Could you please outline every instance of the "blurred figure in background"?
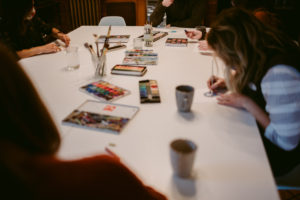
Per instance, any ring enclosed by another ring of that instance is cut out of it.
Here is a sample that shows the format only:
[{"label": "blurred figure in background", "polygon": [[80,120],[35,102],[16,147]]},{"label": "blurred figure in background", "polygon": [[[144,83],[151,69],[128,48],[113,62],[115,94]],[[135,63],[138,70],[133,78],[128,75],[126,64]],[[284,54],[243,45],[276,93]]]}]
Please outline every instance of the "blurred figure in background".
[{"label": "blurred figure in background", "polygon": [[300,114],[300,50],[298,46],[291,40],[287,36],[276,30],[264,25],[251,14],[241,9],[234,8],[223,11],[212,26],[210,31],[207,35],[207,41],[209,46],[215,53],[225,64],[225,80],[218,77],[211,77],[208,82],[208,86],[211,90],[215,90],[219,88],[226,87],[231,91],[227,94],[221,95],[217,98],[219,104],[245,109],[253,115],[257,121],[261,132],[263,141],[271,166],[274,176],[280,176],[287,173],[300,163],[300,122],[299,124]]},{"label": "blurred figure in background", "polygon": [[49,38],[61,39],[67,47],[70,42],[70,38],[65,34],[61,32],[57,29],[47,24],[38,17],[36,16],[36,12],[33,0],[20,0],[16,1],[12,0],[0,0],[0,40],[8,46],[14,51],[15,51],[19,58],[24,58],[40,54],[49,53],[53,53],[61,50],[55,43],[51,43]]},{"label": "blurred figure in background", "polygon": [[[280,21],[276,15],[272,12],[270,11],[272,7],[272,2],[269,0],[230,0],[230,1],[231,6],[241,8],[250,12],[258,19],[266,25],[276,29],[282,29]],[[206,39],[202,37],[205,37],[203,33],[201,31],[197,30],[192,30],[186,33],[186,34],[188,38],[201,40],[199,39]],[[202,41],[199,46],[200,50],[202,46],[206,46],[203,41]],[[226,1],[222,3],[226,4]],[[224,8],[227,8],[224,4]],[[229,1],[227,1],[227,5],[228,3]]]},{"label": "blurred figure in background", "polygon": [[183,27],[190,27],[195,28],[193,27],[199,26],[203,24],[204,17],[206,13],[207,1],[208,0],[158,0],[155,10],[153,12],[150,17],[150,20],[153,26],[158,26],[163,20],[164,15],[166,14],[167,20],[166,18],[166,23],[168,26]]},{"label": "blurred figure in background", "polygon": [[231,0],[232,6],[245,9],[253,13],[254,16],[266,25],[277,29],[280,28],[280,21],[274,12],[272,12],[273,8],[273,1],[269,0]]},{"label": "blurred figure in background", "polygon": [[300,40],[300,29],[298,25],[297,26],[297,21],[300,17],[300,0],[295,0],[285,1],[284,5],[278,6],[271,0],[232,0],[232,6],[242,8],[252,12],[254,16],[266,25],[276,29],[282,32],[299,44]]},{"label": "blurred figure in background", "polygon": [[12,55],[8,54],[9,50],[0,45],[0,88],[3,94],[0,100],[0,125],[2,130],[0,134],[0,184],[1,190],[0,199],[66,199],[111,199],[162,200],[166,199],[165,197],[151,188],[146,186],[125,166],[120,161],[118,157],[112,154],[106,156],[105,154],[92,157],[69,161],[64,161],[57,158],[56,155],[61,143],[59,133],[52,119],[31,82]]}]

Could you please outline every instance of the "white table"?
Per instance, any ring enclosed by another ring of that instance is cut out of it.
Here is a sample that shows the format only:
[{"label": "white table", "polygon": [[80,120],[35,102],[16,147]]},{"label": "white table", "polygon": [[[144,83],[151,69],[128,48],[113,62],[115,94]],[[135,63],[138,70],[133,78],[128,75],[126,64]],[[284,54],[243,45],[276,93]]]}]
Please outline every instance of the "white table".
[{"label": "white table", "polygon": [[[195,49],[197,44],[191,44],[187,47],[165,47],[164,42],[167,37],[184,37],[184,29],[168,29],[170,35],[156,42],[153,48],[159,55],[158,66],[148,66],[148,71],[144,77],[137,77],[114,75],[108,74],[104,80],[131,90],[131,94],[114,102],[124,104],[139,106],[140,110],[119,135],[61,125],[61,120],[86,100],[94,98],[78,90],[80,86],[93,81],[94,70],[89,53],[83,46],[84,42],[93,43],[94,39],[92,34],[106,34],[108,27],[83,26],[70,33],[71,45],[80,45],[80,59],[81,65],[79,70],[71,72],[64,71],[66,61],[64,51],[56,54],[43,55],[21,60],[21,64],[32,79],[61,132],[62,143],[58,156],[63,159],[74,159],[103,153],[105,148],[111,143],[116,145],[109,148],[119,155],[124,163],[131,169],[148,185],[152,186],[164,194],[170,199],[181,199],[238,200],[243,199],[256,200],[279,199],[275,184],[260,136],[253,117],[247,112],[228,107],[218,105],[213,99],[205,99],[201,93],[206,86],[206,81],[210,75],[212,57],[199,54]],[[185,138],[190,139],[197,143],[198,147],[194,168],[194,174],[192,179],[184,180],[173,176],[169,156],[169,143],[176,138]],[[175,98],[175,87],[181,84],[189,84],[201,91],[199,96],[195,98],[192,107],[192,113],[186,114],[177,113]],[[158,104],[139,104],[138,80],[155,78],[158,82],[162,102]],[[131,50],[133,38],[143,34],[143,27],[113,27],[111,34],[131,34],[130,40],[127,45]],[[124,56],[125,49],[108,53],[107,58],[108,73],[115,64],[120,64]]]}]

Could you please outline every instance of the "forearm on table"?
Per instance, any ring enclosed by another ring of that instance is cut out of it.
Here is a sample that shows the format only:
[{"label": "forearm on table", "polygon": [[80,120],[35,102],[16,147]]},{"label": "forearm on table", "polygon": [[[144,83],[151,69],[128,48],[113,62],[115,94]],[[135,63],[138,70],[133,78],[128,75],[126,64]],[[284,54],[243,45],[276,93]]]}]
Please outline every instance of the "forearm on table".
[{"label": "forearm on table", "polygon": [[254,101],[249,98],[244,104],[244,108],[254,116],[254,117],[261,126],[265,129],[270,123],[270,119],[267,113],[258,106]]},{"label": "forearm on table", "polygon": [[164,15],[166,11],[166,7],[165,7],[162,5],[162,1],[159,1],[156,6],[155,10],[153,12],[150,17],[150,20],[152,24],[152,26],[158,26],[163,20]]},{"label": "forearm on table", "polygon": [[42,54],[43,52],[41,46],[37,46],[39,47],[35,47],[28,49],[24,49],[16,52],[19,57],[21,58],[25,58],[30,57],[36,55]]}]

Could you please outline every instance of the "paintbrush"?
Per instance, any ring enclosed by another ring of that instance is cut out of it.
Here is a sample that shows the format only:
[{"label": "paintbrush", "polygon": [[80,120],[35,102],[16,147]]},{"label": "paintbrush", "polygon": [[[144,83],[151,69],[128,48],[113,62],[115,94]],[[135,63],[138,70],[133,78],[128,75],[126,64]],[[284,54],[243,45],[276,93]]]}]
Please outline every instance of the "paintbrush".
[{"label": "paintbrush", "polygon": [[98,38],[98,35],[97,34],[93,34],[93,35],[97,41]]},{"label": "paintbrush", "polygon": [[108,32],[105,39],[104,46],[106,48],[108,48],[109,47],[109,43],[108,42],[110,37],[111,27],[110,25],[108,31]]},{"label": "paintbrush", "polygon": [[109,43],[108,42],[110,35],[111,30],[111,26],[110,25],[106,36],[105,39],[103,47],[101,51],[101,55],[105,55],[109,47]]},{"label": "paintbrush", "polygon": [[100,57],[99,53],[99,49],[98,40],[100,36],[96,35],[98,34],[93,34],[94,38],[95,36],[95,41],[97,52],[97,56]]},{"label": "paintbrush", "polygon": [[[212,76],[211,81],[211,83],[210,83],[212,86],[215,81],[214,78],[215,80],[215,74],[214,70],[215,66],[218,71],[219,66],[218,68],[218,65],[215,54],[213,54],[212,65],[212,69],[211,74],[212,72],[211,78]],[[215,93],[213,90],[210,90],[211,95],[213,96]]]},{"label": "paintbrush", "polygon": [[[105,74],[106,54],[108,50],[109,45],[108,42],[110,35],[111,30],[111,26],[110,25],[107,33],[107,34],[105,38],[105,41],[103,47],[101,51],[101,58],[100,58],[102,62],[101,67],[100,65],[101,69],[100,67],[99,72],[101,72],[101,76],[104,76]],[[96,73],[98,73],[97,71],[96,69]]]},{"label": "paintbrush", "polygon": [[112,51],[121,49],[126,48],[126,45],[114,45],[116,46],[111,46],[107,48],[108,52],[111,52]]},{"label": "paintbrush", "polygon": [[84,46],[88,49],[89,49],[90,53],[92,54],[96,54],[92,46],[93,45],[91,45],[86,42],[85,44],[84,42]]},{"label": "paintbrush", "polygon": [[[215,56],[213,56],[212,64],[211,71],[211,76],[210,85],[212,86],[214,82],[214,68]],[[210,95],[213,96],[214,95],[214,91],[211,89],[210,90]]]}]

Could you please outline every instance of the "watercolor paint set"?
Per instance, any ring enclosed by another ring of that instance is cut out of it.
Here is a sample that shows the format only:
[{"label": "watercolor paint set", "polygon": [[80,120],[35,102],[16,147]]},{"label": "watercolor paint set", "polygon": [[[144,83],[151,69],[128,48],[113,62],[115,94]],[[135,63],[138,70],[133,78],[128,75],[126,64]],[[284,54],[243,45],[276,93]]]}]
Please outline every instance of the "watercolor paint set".
[{"label": "watercolor paint set", "polygon": [[166,46],[181,47],[187,47],[188,43],[188,39],[184,38],[168,38],[166,41]]},{"label": "watercolor paint set", "polygon": [[142,76],[146,73],[147,69],[147,67],[145,66],[139,66],[123,65],[115,65],[111,70],[111,74],[126,75],[138,76]]},{"label": "watercolor paint set", "polygon": [[120,87],[112,84],[108,82],[100,80],[100,81],[93,82],[88,84],[81,87],[80,90],[97,98],[98,99],[106,101],[112,101],[120,98],[130,93],[130,91]]},{"label": "watercolor paint set", "polygon": [[140,80],[139,83],[140,101],[140,103],[160,103],[161,101],[159,92],[158,85],[156,80]]},{"label": "watercolor paint set", "polygon": [[128,123],[135,115],[138,112],[139,108],[135,106],[116,104],[105,102],[100,102],[91,100],[87,100],[81,105],[70,113],[62,122],[64,124],[73,126],[78,127],[111,132],[114,133],[120,133]]},{"label": "watercolor paint set", "polygon": [[[108,39],[108,43],[127,43],[129,41],[130,35],[110,35]],[[100,35],[100,36],[97,41],[97,42],[102,43],[104,43],[106,36],[107,35]]]},{"label": "watercolor paint set", "polygon": [[157,65],[158,58],[158,54],[153,52],[152,50],[128,50],[126,51],[125,52],[125,57],[123,60],[123,64],[126,65]]}]

